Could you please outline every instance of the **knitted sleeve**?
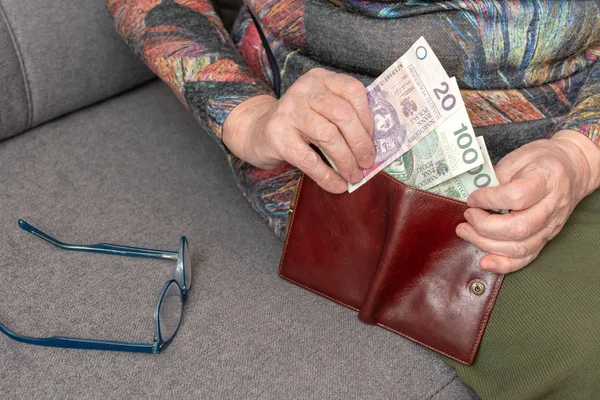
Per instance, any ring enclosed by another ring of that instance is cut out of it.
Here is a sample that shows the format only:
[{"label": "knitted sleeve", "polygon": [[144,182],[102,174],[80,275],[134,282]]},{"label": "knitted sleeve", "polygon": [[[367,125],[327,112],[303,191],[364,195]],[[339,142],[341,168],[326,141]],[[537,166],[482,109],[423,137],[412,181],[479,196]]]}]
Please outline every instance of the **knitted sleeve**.
[{"label": "knitted sleeve", "polygon": [[[590,72],[586,81],[580,92],[579,96],[572,109],[560,126],[558,130],[568,129],[577,131],[589,137],[595,144],[600,146],[600,62],[596,61]],[[588,51],[588,56],[592,56],[596,58],[600,58],[600,46],[592,51]]]},{"label": "knitted sleeve", "polygon": [[240,103],[249,98],[261,94],[272,94],[272,90],[263,81],[252,75],[249,69],[235,49],[227,32],[209,0],[108,0],[107,7],[112,17],[116,29],[124,40],[157,76],[169,85],[183,103],[188,107],[199,122],[220,145],[224,148],[221,138],[223,124],[230,111]]}]

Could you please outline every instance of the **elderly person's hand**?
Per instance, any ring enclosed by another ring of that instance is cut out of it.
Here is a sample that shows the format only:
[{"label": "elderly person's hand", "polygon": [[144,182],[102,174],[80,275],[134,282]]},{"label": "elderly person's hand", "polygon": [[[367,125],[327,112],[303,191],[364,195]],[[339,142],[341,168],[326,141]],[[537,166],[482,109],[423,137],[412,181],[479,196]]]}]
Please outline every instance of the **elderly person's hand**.
[{"label": "elderly person's hand", "polygon": [[[539,140],[528,144],[514,151],[501,160],[495,169],[500,183],[498,187],[480,189],[472,193],[467,202],[470,207],[464,214],[468,222],[457,225],[456,234],[489,254],[482,258],[480,265],[482,269],[503,273],[513,272],[525,266],[536,258],[546,243],[557,235],[578,203],[585,197],[600,187],[600,149],[590,140],[576,131],[559,131],[551,140]],[[512,210],[507,214],[491,214],[483,210]]]},{"label": "elderly person's hand", "polygon": [[[375,158],[375,151],[372,141],[374,128],[372,115],[367,100],[367,91],[363,84],[353,77],[317,68],[311,70],[299,78],[279,100],[267,95],[256,96],[243,102],[233,109],[226,119],[223,128],[223,143],[239,158],[262,169],[276,169],[287,163],[294,165],[307,174],[325,190],[335,193],[341,193],[347,190],[347,182],[357,183],[363,178],[362,170],[372,166]],[[317,145],[330,157],[337,167],[339,174],[325,164],[317,153],[309,145]]]}]

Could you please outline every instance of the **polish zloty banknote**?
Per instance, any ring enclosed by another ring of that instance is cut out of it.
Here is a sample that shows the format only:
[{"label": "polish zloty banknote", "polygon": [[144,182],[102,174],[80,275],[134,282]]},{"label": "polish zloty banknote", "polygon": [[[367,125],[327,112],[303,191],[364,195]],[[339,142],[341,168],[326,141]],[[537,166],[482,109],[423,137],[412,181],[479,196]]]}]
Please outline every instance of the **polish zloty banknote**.
[{"label": "polish zloty banknote", "polygon": [[399,180],[409,185],[426,190],[483,164],[484,160],[472,126],[465,107],[461,107],[439,127],[420,141],[411,149],[387,166],[384,171]]},{"label": "polish zloty banknote", "polygon": [[349,192],[354,191],[415,145],[464,105],[456,80],[448,77],[439,61],[425,40],[421,38],[410,49],[367,88],[369,105],[373,115],[375,126],[373,141],[376,152],[375,162],[372,167],[363,171],[363,180],[356,184],[349,184]]},{"label": "polish zloty banknote", "polygon": [[495,174],[483,137],[476,137],[477,141],[481,149],[483,155],[484,161],[482,165],[444,182],[436,186],[429,189],[428,191],[447,197],[462,201],[466,201],[469,195],[479,188],[499,186],[499,182]]}]

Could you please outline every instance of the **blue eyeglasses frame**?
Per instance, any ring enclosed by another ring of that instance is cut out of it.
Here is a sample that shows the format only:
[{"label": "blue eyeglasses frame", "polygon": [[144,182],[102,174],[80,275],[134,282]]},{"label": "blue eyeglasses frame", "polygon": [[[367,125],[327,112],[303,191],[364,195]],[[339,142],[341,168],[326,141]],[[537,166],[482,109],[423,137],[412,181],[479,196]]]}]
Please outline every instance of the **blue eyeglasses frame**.
[{"label": "blue eyeglasses frame", "polygon": [[[189,245],[186,237],[181,235],[179,252],[141,248],[105,243],[89,245],[81,245],[64,243],[41,231],[20,218],[17,223],[22,229],[35,235],[59,248],[72,251],[81,251],[123,256],[172,260],[177,262],[174,272],[174,278],[168,281],[162,289],[154,311],[155,327],[155,334],[153,343],[124,342],[62,337],[38,338],[20,335],[0,323],[0,332],[17,341],[40,346],[77,349],[116,351],[147,353],[157,353],[168,346],[177,334],[182,320],[184,306],[187,300],[187,296],[191,282],[191,273],[186,273],[186,265],[184,265],[186,254],[189,250]],[[167,293],[174,284],[181,298],[182,304],[181,316],[177,328],[168,340],[163,340],[161,335],[160,308]]]}]

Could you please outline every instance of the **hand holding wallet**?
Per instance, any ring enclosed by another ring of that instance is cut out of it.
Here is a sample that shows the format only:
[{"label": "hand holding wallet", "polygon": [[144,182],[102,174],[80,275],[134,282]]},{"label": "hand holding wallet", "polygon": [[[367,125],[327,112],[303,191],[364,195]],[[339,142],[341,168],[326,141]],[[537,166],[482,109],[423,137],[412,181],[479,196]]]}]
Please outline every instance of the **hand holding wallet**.
[{"label": "hand holding wallet", "polygon": [[336,195],[326,192],[307,176],[303,176],[299,184],[279,269],[280,276],[285,279],[357,311],[359,319],[367,323],[380,326],[410,339],[467,365],[473,363],[490,314],[501,286],[503,276],[480,269],[479,262],[484,253],[454,234],[456,226],[464,220],[463,213],[467,208],[467,204],[408,186],[384,173],[379,173],[359,190],[351,194]]}]

